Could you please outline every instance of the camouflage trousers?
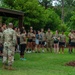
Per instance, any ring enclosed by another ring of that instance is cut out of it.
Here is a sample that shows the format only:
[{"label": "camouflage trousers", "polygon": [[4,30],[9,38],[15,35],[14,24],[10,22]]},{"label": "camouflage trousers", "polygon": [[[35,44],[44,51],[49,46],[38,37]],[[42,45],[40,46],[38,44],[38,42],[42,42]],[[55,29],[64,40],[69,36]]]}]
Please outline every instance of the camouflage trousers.
[{"label": "camouflage trousers", "polygon": [[8,64],[8,66],[12,66],[12,65],[14,61],[14,59],[15,47],[8,46],[8,47],[5,46],[3,50],[3,64]]}]

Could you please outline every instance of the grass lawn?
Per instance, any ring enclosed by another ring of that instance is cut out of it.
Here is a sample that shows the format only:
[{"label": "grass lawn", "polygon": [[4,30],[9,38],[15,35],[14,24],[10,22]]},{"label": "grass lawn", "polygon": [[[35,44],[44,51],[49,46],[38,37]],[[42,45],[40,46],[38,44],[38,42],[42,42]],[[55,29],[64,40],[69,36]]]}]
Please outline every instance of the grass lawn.
[{"label": "grass lawn", "polygon": [[71,61],[75,60],[75,53],[71,54],[68,53],[67,49],[66,49],[64,54],[60,54],[50,53],[45,52],[47,53],[37,53],[25,54],[25,56],[27,60],[25,61],[20,60],[18,52],[16,55],[15,53],[15,58],[14,67],[17,69],[13,71],[3,70],[2,67],[2,61],[0,61],[0,75],[75,75],[75,67],[68,66],[64,66],[65,64],[66,63],[70,61]]}]

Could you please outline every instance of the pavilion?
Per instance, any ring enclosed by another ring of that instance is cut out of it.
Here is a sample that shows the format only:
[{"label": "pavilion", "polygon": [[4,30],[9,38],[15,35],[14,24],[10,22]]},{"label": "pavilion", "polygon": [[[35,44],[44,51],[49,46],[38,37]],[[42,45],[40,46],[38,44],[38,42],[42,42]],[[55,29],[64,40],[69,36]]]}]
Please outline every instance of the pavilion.
[{"label": "pavilion", "polygon": [[23,21],[24,13],[21,11],[13,10],[4,8],[0,8],[0,16],[10,17],[15,18],[19,20],[19,24],[18,22],[20,28],[21,27],[23,26]]}]

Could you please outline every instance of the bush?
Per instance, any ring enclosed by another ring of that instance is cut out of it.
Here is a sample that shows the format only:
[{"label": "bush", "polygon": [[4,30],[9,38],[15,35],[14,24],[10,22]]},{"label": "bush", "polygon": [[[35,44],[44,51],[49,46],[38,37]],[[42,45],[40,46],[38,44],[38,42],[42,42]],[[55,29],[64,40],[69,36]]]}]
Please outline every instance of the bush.
[{"label": "bush", "polygon": [[67,27],[66,24],[62,24],[60,25],[58,30],[62,32],[63,30],[64,32],[67,31]]}]

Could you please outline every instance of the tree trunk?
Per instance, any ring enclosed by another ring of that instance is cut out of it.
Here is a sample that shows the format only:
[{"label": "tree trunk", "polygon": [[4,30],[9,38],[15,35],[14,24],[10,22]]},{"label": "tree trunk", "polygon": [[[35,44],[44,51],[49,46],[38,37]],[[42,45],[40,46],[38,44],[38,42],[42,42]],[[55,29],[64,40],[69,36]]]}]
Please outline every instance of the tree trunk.
[{"label": "tree trunk", "polygon": [[62,9],[61,18],[63,24],[64,22],[64,0],[61,0],[62,4]]},{"label": "tree trunk", "polygon": [[45,5],[45,9],[47,9],[47,0],[46,0]]}]

